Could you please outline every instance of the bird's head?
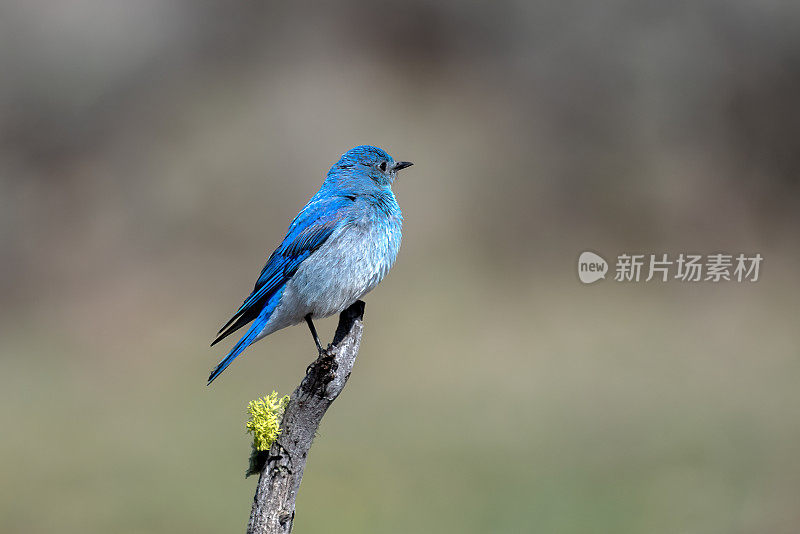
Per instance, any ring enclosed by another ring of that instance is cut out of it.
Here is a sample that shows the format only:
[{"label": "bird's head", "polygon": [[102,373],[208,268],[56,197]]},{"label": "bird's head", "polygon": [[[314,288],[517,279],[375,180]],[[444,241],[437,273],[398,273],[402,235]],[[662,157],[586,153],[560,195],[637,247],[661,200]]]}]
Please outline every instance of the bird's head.
[{"label": "bird's head", "polygon": [[364,186],[372,186],[376,185],[383,188],[389,188],[397,176],[397,172],[412,165],[411,162],[401,161],[397,162],[387,153],[383,150],[374,146],[362,145],[351,149],[341,156],[338,162],[332,166],[328,173],[328,177],[342,178],[348,181],[358,181]]}]

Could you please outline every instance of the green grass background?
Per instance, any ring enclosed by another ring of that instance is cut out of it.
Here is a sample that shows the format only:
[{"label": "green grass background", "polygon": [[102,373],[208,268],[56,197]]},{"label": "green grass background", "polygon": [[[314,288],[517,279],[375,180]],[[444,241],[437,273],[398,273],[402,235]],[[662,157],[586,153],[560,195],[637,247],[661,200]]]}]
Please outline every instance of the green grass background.
[{"label": "green grass background", "polygon": [[[796,294],[774,281],[776,260],[768,256],[763,280],[755,284],[620,284],[610,280],[581,287],[570,264],[546,286],[536,272],[512,282],[501,278],[491,285],[464,261],[425,270],[402,259],[384,285],[368,297],[363,347],[349,385],[325,418],[312,450],[297,505],[296,532],[625,532],[672,533],[793,532],[796,526],[800,470],[796,454],[800,372],[793,312]],[[209,389],[203,381],[219,353],[204,344],[217,322],[198,292],[191,292],[188,313],[157,325],[127,331],[127,339],[97,344],[91,327],[42,334],[28,322],[3,337],[4,369],[0,405],[4,431],[0,453],[5,460],[0,508],[4,532],[218,532],[244,529],[256,480],[243,478],[250,446],[244,427],[246,401],[275,389],[289,393],[314,355],[309,335],[299,326],[259,342]],[[322,327],[328,337],[336,323],[328,319]]]}]

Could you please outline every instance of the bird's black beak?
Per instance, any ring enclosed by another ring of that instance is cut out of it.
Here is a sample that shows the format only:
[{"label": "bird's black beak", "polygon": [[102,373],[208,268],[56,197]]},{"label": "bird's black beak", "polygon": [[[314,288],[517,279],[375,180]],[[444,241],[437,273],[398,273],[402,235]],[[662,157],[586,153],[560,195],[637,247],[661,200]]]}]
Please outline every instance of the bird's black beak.
[{"label": "bird's black beak", "polygon": [[393,169],[394,171],[398,171],[402,169],[404,169],[413,165],[413,163],[412,162],[402,161],[398,161],[400,162],[395,162]]}]

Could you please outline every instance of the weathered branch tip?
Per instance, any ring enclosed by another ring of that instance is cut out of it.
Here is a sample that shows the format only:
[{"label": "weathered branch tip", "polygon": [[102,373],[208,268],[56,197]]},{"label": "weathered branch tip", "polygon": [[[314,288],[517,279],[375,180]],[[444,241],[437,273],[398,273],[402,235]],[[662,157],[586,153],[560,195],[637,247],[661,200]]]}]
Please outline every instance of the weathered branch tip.
[{"label": "weathered branch tip", "polygon": [[281,433],[270,449],[268,454],[262,456],[263,462],[247,530],[248,534],[288,534],[292,529],[295,510],[295,500],[302,478],[309,450],[323,416],[329,407],[342,391],[351,373],[360,345],[363,329],[364,302],[359,300],[341,313],[333,342],[307,369],[306,375],[292,394],[281,423]]}]

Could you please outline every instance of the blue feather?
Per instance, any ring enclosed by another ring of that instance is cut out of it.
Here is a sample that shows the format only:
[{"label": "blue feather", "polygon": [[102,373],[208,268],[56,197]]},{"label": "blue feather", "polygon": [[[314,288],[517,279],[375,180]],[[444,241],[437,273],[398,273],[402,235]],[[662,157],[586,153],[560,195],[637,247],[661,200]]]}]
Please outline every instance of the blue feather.
[{"label": "blue feather", "polygon": [[281,244],[270,256],[262,270],[253,290],[234,315],[220,330],[216,339],[212,342],[212,346],[244,326],[258,316],[264,304],[290,279],[302,262],[323,244],[333,232],[337,225],[343,218],[343,206],[352,200],[345,197],[332,197],[317,199],[318,193],[305,207],[290,225],[287,235]]},{"label": "blue feather", "polygon": [[269,304],[265,307],[243,337],[237,342],[228,354],[212,371],[208,379],[207,386],[216,378],[229,366],[236,357],[240,354],[254,341],[265,326],[279,302],[283,289],[281,288],[270,300]]}]

